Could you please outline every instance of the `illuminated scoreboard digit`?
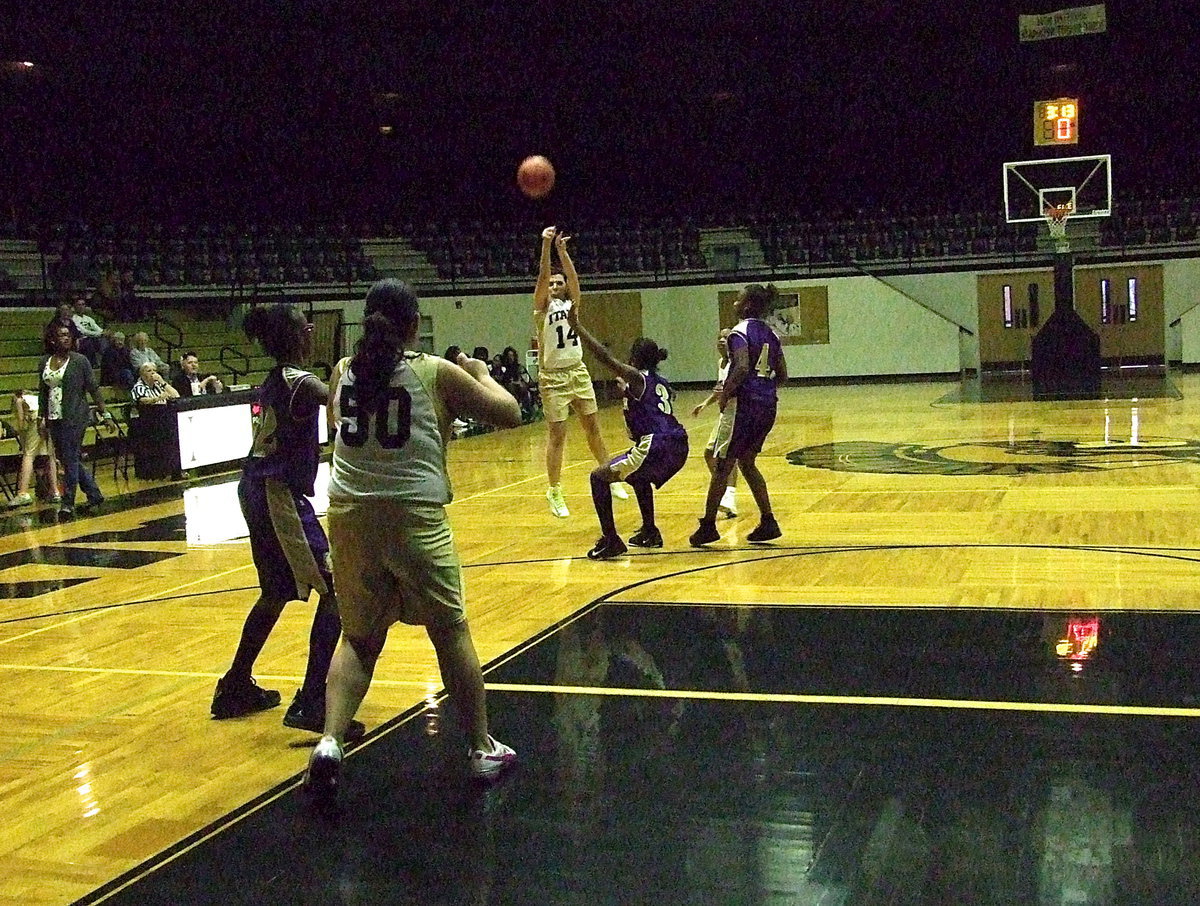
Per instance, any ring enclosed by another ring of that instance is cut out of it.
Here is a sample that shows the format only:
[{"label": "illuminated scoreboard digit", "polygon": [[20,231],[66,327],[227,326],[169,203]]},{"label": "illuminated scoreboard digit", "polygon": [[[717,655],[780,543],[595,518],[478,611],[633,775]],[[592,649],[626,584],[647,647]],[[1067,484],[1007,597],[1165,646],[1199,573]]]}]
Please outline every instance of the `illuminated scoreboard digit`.
[{"label": "illuminated scoreboard digit", "polygon": [[1053,145],[1072,145],[1078,143],[1079,102],[1078,98],[1060,98],[1052,100],[1036,101],[1034,108],[1034,144],[1038,146]]}]

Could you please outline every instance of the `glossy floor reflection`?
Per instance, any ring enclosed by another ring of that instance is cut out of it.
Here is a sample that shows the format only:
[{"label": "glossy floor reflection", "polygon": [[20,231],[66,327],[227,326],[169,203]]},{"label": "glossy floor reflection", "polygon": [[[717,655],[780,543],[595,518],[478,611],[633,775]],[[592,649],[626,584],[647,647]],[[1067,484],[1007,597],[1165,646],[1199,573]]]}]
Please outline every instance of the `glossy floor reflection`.
[{"label": "glossy floor reflection", "polygon": [[982,379],[976,378],[963,381],[960,386],[941,398],[938,403],[962,403],[1027,401],[1035,399],[1112,401],[1123,400],[1135,401],[1159,398],[1180,399],[1182,395],[1174,383],[1162,370],[1132,368],[1128,369],[1106,369],[1102,372],[1099,390],[1093,394],[1051,393],[1036,397],[1028,373],[989,375]]},{"label": "glossy floor reflection", "polygon": [[1200,848],[1194,695],[1196,615],[1054,614],[1005,612],[603,605],[566,624],[487,672],[495,734],[519,750],[523,765],[495,788],[471,788],[455,771],[462,745],[447,714],[415,709],[378,730],[347,761],[341,813],[333,818],[313,813],[289,783],[81,902],[143,903],[844,904],[1074,904],[1188,904],[1200,901]]}]

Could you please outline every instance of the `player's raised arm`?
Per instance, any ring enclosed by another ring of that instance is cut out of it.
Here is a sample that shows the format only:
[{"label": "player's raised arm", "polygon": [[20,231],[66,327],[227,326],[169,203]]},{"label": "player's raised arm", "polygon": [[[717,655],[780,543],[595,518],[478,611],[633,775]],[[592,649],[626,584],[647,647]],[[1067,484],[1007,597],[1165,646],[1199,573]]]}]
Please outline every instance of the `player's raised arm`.
[{"label": "player's raised arm", "polygon": [[289,403],[289,411],[294,417],[298,417],[297,404],[301,404],[304,407],[314,407],[318,408],[323,405],[328,406],[330,395],[330,388],[314,374],[309,374],[296,385],[291,399]]},{"label": "player's raised arm", "polygon": [[551,273],[551,246],[555,237],[556,227],[550,226],[543,230],[541,236],[541,245],[538,276],[534,293],[534,313],[539,316],[544,313],[549,303],[550,295],[549,288]]},{"label": "player's raised arm", "polygon": [[568,313],[567,322],[585,347],[595,355],[599,361],[626,383],[635,397],[640,397],[645,387],[645,380],[641,372],[632,366],[619,360],[579,323],[578,305],[573,305]]},{"label": "player's raised arm", "polygon": [[554,243],[558,253],[563,272],[563,276],[566,282],[567,296],[577,309],[581,303],[581,292],[578,274],[568,251],[567,242],[571,237],[560,232],[554,236]]}]

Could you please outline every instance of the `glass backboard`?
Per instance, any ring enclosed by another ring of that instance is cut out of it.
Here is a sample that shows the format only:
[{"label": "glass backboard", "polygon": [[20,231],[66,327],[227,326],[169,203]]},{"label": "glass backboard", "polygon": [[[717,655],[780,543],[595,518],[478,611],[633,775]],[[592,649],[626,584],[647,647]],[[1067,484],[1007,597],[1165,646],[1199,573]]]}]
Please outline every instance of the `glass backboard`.
[{"label": "glass backboard", "polygon": [[1006,219],[1009,223],[1044,222],[1045,208],[1064,204],[1072,204],[1071,220],[1108,217],[1112,210],[1112,184],[1111,155],[1088,156],[1009,162],[1003,164],[1003,184]]}]

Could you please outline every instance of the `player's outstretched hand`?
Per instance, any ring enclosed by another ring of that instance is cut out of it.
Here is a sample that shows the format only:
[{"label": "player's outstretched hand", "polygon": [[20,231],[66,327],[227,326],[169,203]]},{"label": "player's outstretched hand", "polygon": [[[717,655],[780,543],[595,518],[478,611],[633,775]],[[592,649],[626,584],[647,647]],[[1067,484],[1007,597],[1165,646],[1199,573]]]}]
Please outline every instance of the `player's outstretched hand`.
[{"label": "player's outstretched hand", "polygon": [[456,363],[465,370],[477,381],[483,377],[487,377],[490,373],[487,363],[480,360],[472,358],[465,353],[460,351],[456,359]]},{"label": "player's outstretched hand", "polygon": [[566,244],[572,237],[559,231],[554,237],[554,241],[557,248],[561,254],[566,248]]},{"label": "player's outstretched hand", "polygon": [[554,240],[557,229],[557,226],[548,226],[542,231],[541,235],[543,240]]}]

